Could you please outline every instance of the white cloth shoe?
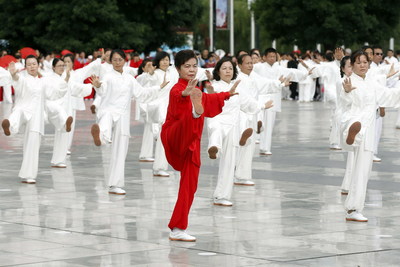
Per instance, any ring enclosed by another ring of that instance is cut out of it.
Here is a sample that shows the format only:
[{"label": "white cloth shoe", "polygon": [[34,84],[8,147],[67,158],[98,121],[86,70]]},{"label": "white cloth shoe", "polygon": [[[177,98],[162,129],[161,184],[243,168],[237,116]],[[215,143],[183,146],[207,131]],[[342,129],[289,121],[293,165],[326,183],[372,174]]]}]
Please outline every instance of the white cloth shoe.
[{"label": "white cloth shoe", "polygon": [[159,170],[157,171],[153,171],[153,175],[159,177],[169,177],[170,175],[169,173],[163,170]]},{"label": "white cloth shoe", "polygon": [[260,150],[260,155],[266,155],[267,156],[272,155],[272,152],[268,151],[266,151]]},{"label": "white cloth shoe", "polygon": [[331,144],[330,147],[331,150],[342,150],[342,149],[339,145],[335,144]]},{"label": "white cloth shoe", "polygon": [[362,214],[357,211],[354,211],[349,214],[348,212],[346,215],[346,221],[350,221],[363,222],[368,222],[368,219],[362,215]]},{"label": "white cloth shoe", "polygon": [[109,189],[109,194],[124,195],[126,194],[126,191],[119,187],[114,186],[110,186]]},{"label": "white cloth shoe", "polygon": [[228,200],[224,199],[214,199],[214,205],[220,206],[224,206],[229,207],[233,205],[233,203]]},{"label": "white cloth shoe", "polygon": [[250,186],[254,186],[255,184],[254,182],[250,180],[242,179],[235,178],[234,183],[234,185]]},{"label": "white cloth shoe", "polygon": [[141,157],[143,158],[139,158],[139,162],[154,162],[154,158],[146,157]]},{"label": "white cloth shoe", "polygon": [[195,242],[196,240],[196,238],[195,237],[190,235],[186,233],[186,230],[183,230],[178,228],[174,228],[170,233],[169,236],[169,240],[174,241],[192,242]]},{"label": "white cloth shoe", "polygon": [[67,155],[71,155],[71,151],[69,149],[67,152]]},{"label": "white cloth shoe", "polygon": [[341,195],[348,195],[349,190],[342,189],[341,191]]},{"label": "white cloth shoe", "polygon": [[36,184],[36,180],[31,178],[25,178],[27,179],[23,178],[21,179],[21,183],[32,184]]},{"label": "white cloth shoe", "polygon": [[381,162],[382,161],[381,158],[380,158],[375,155],[373,155],[373,162]]},{"label": "white cloth shoe", "polygon": [[65,168],[68,166],[66,164],[62,163],[57,163],[59,164],[54,164],[50,167],[57,168]]}]

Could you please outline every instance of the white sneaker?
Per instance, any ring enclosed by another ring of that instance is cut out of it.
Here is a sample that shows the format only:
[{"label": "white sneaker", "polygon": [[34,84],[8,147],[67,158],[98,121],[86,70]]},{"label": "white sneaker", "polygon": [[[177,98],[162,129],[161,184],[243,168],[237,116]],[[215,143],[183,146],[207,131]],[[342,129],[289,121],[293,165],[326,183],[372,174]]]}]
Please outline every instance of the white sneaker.
[{"label": "white sneaker", "polygon": [[161,177],[168,177],[170,176],[169,173],[163,170],[157,170],[159,171],[154,171],[153,174],[154,176]]},{"label": "white sneaker", "polygon": [[214,199],[214,205],[220,206],[224,206],[229,207],[233,205],[233,203],[225,199]]},{"label": "white sneaker", "polygon": [[363,222],[368,222],[368,219],[362,215],[362,214],[357,211],[354,211],[349,214],[347,212],[346,217],[346,221],[350,221]]},{"label": "white sneaker", "polygon": [[67,155],[71,155],[71,151],[69,150],[67,150]]},{"label": "white sneaker", "polygon": [[342,149],[339,145],[335,144],[331,144],[330,147],[331,150],[342,150]]},{"label": "white sneaker", "polygon": [[186,233],[186,230],[183,230],[178,228],[174,228],[173,231],[170,232],[169,236],[169,240],[174,241],[194,242],[196,241],[196,239],[195,237],[190,235]]},{"label": "white sneaker", "polygon": [[146,157],[141,157],[140,159],[139,157],[139,162],[154,162],[154,158]]},{"label": "white sneaker", "polygon": [[235,178],[234,183],[234,185],[250,186],[254,186],[255,184],[254,182],[250,180],[242,179]]},{"label": "white sneaker", "polygon": [[28,179],[22,178],[21,181],[21,183],[32,184],[36,184],[36,180],[35,179],[27,178]]},{"label": "white sneaker", "polygon": [[381,162],[382,161],[381,158],[380,158],[375,155],[373,155],[373,162]]},{"label": "white sneaker", "polygon": [[54,164],[50,167],[57,168],[65,168],[68,166],[66,164],[62,163],[57,163],[59,164]]},{"label": "white sneaker", "polygon": [[114,186],[110,186],[109,189],[109,194],[124,195],[126,194],[126,191],[119,187]]}]

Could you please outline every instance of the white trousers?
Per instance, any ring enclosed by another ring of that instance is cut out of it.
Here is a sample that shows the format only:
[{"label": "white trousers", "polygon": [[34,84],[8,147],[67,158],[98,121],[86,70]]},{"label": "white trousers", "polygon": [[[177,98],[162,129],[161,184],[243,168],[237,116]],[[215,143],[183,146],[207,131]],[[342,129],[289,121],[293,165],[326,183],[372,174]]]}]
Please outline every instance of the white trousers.
[{"label": "white trousers", "polygon": [[214,194],[214,199],[225,199],[229,200],[231,198],[233,186],[234,172],[235,164],[236,148],[233,143],[234,128],[232,128],[222,140],[222,148],[219,155],[220,157],[217,185]]},{"label": "white trousers", "polygon": [[375,155],[379,154],[378,153],[378,148],[381,136],[382,131],[383,119],[382,117],[378,115],[377,119],[376,117],[375,134],[374,152]]},{"label": "white trousers", "polygon": [[262,112],[264,112],[263,123],[264,130],[260,135],[260,151],[267,152],[271,152],[271,148],[272,134],[276,116],[276,111],[272,111],[272,110],[267,109]]},{"label": "white trousers", "polygon": [[331,126],[330,135],[329,139],[330,145],[340,145],[341,141],[340,138],[341,134],[340,129],[340,117],[339,119],[336,113],[336,103],[333,101],[329,101],[328,103],[330,107],[331,115],[331,120],[330,118]]},{"label": "white trousers", "polygon": [[364,139],[359,146],[354,148],[354,159],[350,184],[349,191],[348,195],[345,202],[345,208],[347,211],[352,210],[357,210],[358,212],[362,212],[365,202],[367,186],[368,181],[371,173],[373,152],[371,151],[366,151],[364,148],[365,144]]},{"label": "white trousers", "polygon": [[54,165],[62,163],[65,164],[66,162],[67,153],[68,145],[69,133],[65,132],[65,130],[56,130],[55,132],[53,150],[53,155],[51,160],[51,164]]},{"label": "white trousers", "polygon": [[103,143],[107,143],[108,139],[108,135],[111,130],[112,134],[111,155],[109,166],[108,177],[107,181],[108,186],[112,186],[123,187],[125,178],[124,172],[125,170],[125,162],[128,150],[129,142],[129,136],[122,135],[121,128],[121,120],[113,122],[111,115],[107,114],[100,118],[99,123],[100,131],[100,135]]},{"label": "white trousers", "polygon": [[6,103],[11,103],[9,104],[13,103],[12,96],[12,90],[11,85],[7,85],[3,86],[3,101]]},{"label": "white trousers", "polygon": [[27,124],[24,136],[23,153],[23,158],[20,171],[19,173],[19,177],[25,179],[36,179],[38,171],[39,156],[39,152],[41,140],[41,136],[40,133],[36,132],[29,131],[29,128]]},{"label": "white trousers", "polygon": [[71,150],[72,143],[75,129],[76,115],[76,110],[73,109],[72,113],[73,121],[71,125],[71,130],[68,134],[68,139],[67,150]]},{"label": "white trousers", "polygon": [[155,148],[155,156],[153,166],[153,170],[156,171],[167,171],[168,169],[168,162],[165,155],[165,151],[163,146],[162,143],[160,135],[161,131],[158,134],[158,135]]},{"label": "white trousers", "polygon": [[153,123],[151,122],[145,122],[144,127],[144,131],[143,136],[140,153],[139,158],[152,158],[153,156],[154,136],[152,129],[153,129]]},{"label": "white trousers", "polygon": [[[244,179],[248,180],[252,179],[252,167],[253,157],[255,149],[255,145],[256,135],[255,137],[256,130],[256,126],[257,116],[253,116],[252,120],[248,119],[242,122],[244,127],[240,127],[243,129],[251,128],[253,129],[253,133],[247,141],[245,146],[240,146],[237,150],[237,155],[235,172],[234,176],[238,179]],[[246,116],[241,116],[241,120],[245,120]]]},{"label": "white trousers", "polygon": [[341,188],[343,190],[349,190],[351,181],[353,165],[354,163],[354,153],[353,151],[349,151],[347,155],[347,160],[345,173]]},{"label": "white trousers", "polygon": [[[297,100],[302,101],[309,102],[311,101],[313,96],[312,91],[312,85],[310,84],[299,84],[299,99]],[[314,94],[315,92],[315,87],[314,89]]]},{"label": "white trousers", "polygon": [[400,107],[398,110],[397,120],[396,123],[396,127],[399,128],[400,128]]}]

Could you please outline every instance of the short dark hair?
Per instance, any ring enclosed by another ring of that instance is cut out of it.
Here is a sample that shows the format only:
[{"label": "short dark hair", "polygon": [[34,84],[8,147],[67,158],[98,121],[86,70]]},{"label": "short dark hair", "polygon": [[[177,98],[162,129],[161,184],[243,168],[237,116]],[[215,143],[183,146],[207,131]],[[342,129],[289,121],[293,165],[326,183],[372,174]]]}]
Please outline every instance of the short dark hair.
[{"label": "short dark hair", "polygon": [[246,52],[244,53],[248,54],[248,52],[244,50],[238,50],[235,55],[236,59],[237,58],[239,57],[241,52]]},{"label": "short dark hair", "polygon": [[368,56],[366,52],[362,50],[358,50],[354,52],[353,52],[351,56],[351,65],[354,65],[355,61],[363,55],[366,57],[366,58],[368,62]]},{"label": "short dark hair", "polygon": [[367,49],[372,49],[372,47],[368,45],[364,45],[366,46],[362,46],[361,49],[363,51],[365,51]]},{"label": "short dark hair", "polygon": [[329,52],[325,54],[325,57],[329,62],[334,61],[334,54],[331,52]]},{"label": "short dark hair", "polygon": [[153,65],[157,68],[161,67],[160,66],[160,61],[166,57],[170,60],[170,56],[167,52],[163,51],[161,51],[157,53],[153,61]]},{"label": "short dark hair", "polygon": [[138,75],[140,75],[144,72],[143,68],[145,67],[148,62],[152,62],[153,61],[149,58],[145,58],[140,65],[138,69]]},{"label": "short dark hair", "polygon": [[379,49],[383,51],[382,47],[378,45],[376,45],[372,47],[373,53],[374,55],[375,53],[375,49]]},{"label": "short dark hair", "polygon": [[52,62],[52,67],[55,67],[56,65],[59,61],[64,61],[59,58],[54,58]]},{"label": "short dark hair", "polygon": [[28,55],[25,59],[25,65],[26,67],[27,60],[31,58],[34,58],[37,62],[38,65],[39,63],[39,61],[37,57],[33,55]]},{"label": "short dark hair", "polygon": [[119,55],[125,60],[126,56],[124,51],[120,49],[113,49],[110,55],[110,61],[112,61],[112,58],[114,54],[118,54]]},{"label": "short dark hair", "polygon": [[232,57],[228,56],[226,56],[224,57],[218,61],[213,71],[213,76],[216,81],[218,81],[221,79],[219,75],[220,67],[221,69],[222,64],[226,62],[230,62],[232,64],[233,68],[233,75],[232,80],[235,80],[238,74],[238,71],[236,67],[236,64],[233,62]]},{"label": "short dark hair", "polygon": [[[242,55],[237,58],[237,61],[240,66],[243,62],[243,59],[248,56],[251,57],[249,54],[244,54]],[[257,54],[257,55],[259,54],[255,53],[253,54]]]},{"label": "short dark hair", "polygon": [[265,49],[265,50],[263,55],[266,56],[270,53],[275,53],[276,54],[277,53],[276,49],[272,48],[269,48]]},{"label": "short dark hair", "polygon": [[65,55],[64,54],[63,59],[64,59],[68,57],[70,58],[73,63],[74,63],[75,57],[73,54],[69,53]]},{"label": "short dark hair", "polygon": [[176,68],[176,69],[180,69],[181,66],[186,62],[192,58],[195,58],[197,62],[197,58],[194,51],[192,50],[182,50],[178,52],[175,57],[174,64]]},{"label": "short dark hair", "polygon": [[345,56],[341,59],[340,64],[340,73],[341,77],[344,77],[344,73],[345,74],[342,69],[344,68],[347,60],[350,60],[350,56]]}]

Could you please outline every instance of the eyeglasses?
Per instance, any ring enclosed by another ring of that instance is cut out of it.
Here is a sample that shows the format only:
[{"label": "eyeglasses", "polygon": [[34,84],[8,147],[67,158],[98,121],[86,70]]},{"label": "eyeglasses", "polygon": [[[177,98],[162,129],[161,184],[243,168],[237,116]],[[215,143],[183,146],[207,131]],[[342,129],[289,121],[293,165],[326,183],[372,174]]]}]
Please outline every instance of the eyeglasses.
[{"label": "eyeglasses", "polygon": [[383,56],[383,53],[374,53],[374,55],[381,56]]}]

